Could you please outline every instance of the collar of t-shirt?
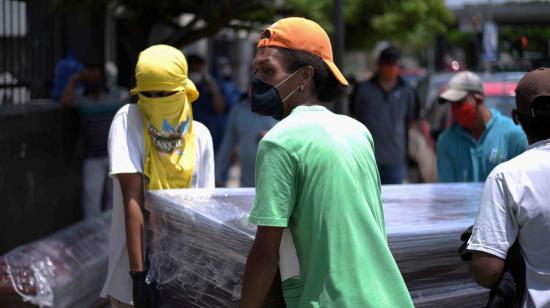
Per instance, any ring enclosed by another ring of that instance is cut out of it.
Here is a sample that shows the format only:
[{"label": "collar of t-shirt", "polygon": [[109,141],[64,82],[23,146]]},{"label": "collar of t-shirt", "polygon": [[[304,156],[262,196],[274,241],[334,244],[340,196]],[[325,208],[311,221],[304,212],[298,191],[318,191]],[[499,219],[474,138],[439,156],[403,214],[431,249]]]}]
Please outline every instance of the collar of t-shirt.
[{"label": "collar of t-shirt", "polygon": [[528,150],[536,148],[545,148],[550,147],[550,139],[544,139],[546,140],[539,141],[530,145],[529,144]]},{"label": "collar of t-shirt", "polygon": [[327,111],[329,110],[325,107],[320,105],[302,105],[295,107],[291,113],[291,114],[294,113],[308,111]]}]

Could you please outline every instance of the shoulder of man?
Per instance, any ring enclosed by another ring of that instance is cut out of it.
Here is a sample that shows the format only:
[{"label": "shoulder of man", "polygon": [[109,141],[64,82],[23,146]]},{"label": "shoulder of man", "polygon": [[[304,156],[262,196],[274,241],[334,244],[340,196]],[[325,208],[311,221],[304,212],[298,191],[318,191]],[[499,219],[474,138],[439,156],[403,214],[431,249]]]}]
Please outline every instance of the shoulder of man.
[{"label": "shoulder of man", "polygon": [[110,130],[112,134],[114,130],[120,132],[121,134],[121,130],[125,130],[125,138],[133,138],[144,139],[141,137],[143,134],[143,120],[137,104],[125,104],[117,111],[112,120]]},{"label": "shoulder of man", "polygon": [[510,159],[499,164],[493,169],[491,173],[498,174],[502,176],[507,175],[505,174],[515,173],[522,170],[526,162],[526,158],[527,159],[531,158],[524,152]]},{"label": "shoulder of man", "polygon": [[517,137],[521,137],[526,138],[525,134],[521,126],[515,124],[510,118],[503,115],[499,112],[498,111],[494,114],[497,118],[497,124],[495,128],[502,134],[509,136],[510,135]]},{"label": "shoulder of man", "polygon": [[211,138],[211,136],[210,132],[206,126],[202,123],[196,120],[193,120],[193,130],[194,130],[197,137],[198,138],[207,138],[207,137]]},{"label": "shoulder of man", "polygon": [[355,94],[355,100],[359,99],[360,100],[365,100],[369,98],[371,93],[376,90],[376,85],[372,84],[370,80],[365,80],[360,82],[356,85],[354,90]]},{"label": "shoulder of man", "polygon": [[414,87],[407,81],[403,78],[404,77],[399,76],[399,84],[402,90],[406,91],[409,93],[416,94],[416,91]]},{"label": "shoulder of man", "polygon": [[340,120],[337,120],[343,124],[341,125],[352,125],[356,126],[358,130],[361,130],[366,131],[370,133],[370,132],[366,126],[360,121],[350,116],[341,114],[333,114]]},{"label": "shoulder of man", "polygon": [[459,130],[460,128],[457,124],[453,124],[452,126],[442,131],[437,140],[437,145],[439,146],[440,144],[445,145],[454,144],[455,142],[460,136]]},{"label": "shoulder of man", "polygon": [[129,112],[131,114],[135,112],[139,113],[139,111],[136,104],[126,104],[119,108],[119,110],[115,113],[114,118],[115,119],[123,117],[125,118],[128,117]]},{"label": "shoulder of man", "polygon": [[374,77],[371,77],[371,78],[358,82],[356,87],[359,89],[366,88],[371,88],[376,86],[376,81]]},{"label": "shoulder of man", "polygon": [[372,76],[366,80],[365,81],[366,84],[368,84],[368,86],[377,87],[379,86],[379,80],[377,75],[374,75]]}]

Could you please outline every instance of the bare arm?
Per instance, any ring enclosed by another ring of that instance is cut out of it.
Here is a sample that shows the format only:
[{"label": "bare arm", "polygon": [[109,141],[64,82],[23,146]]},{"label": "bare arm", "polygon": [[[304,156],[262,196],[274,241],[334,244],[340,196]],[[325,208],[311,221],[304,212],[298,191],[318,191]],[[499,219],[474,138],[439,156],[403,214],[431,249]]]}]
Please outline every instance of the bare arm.
[{"label": "bare arm", "polygon": [[65,86],[62,93],[60,100],[62,105],[66,107],[70,107],[74,106],[75,102],[75,90],[76,84],[81,78],[81,73],[77,73],[71,76],[71,77]]},{"label": "bare arm", "polygon": [[258,226],[255,240],[247,259],[240,305],[241,308],[253,308],[261,306],[270,289],[276,275],[279,258],[279,248],[284,228],[276,227],[270,227]]},{"label": "bare arm", "polygon": [[215,113],[223,113],[225,109],[225,101],[215,80],[210,76],[209,75],[205,75],[205,79],[208,87],[212,95],[212,101],[213,109]]},{"label": "bare arm", "polygon": [[142,175],[139,173],[127,173],[123,174],[118,174],[117,177],[120,182],[123,198],[126,234],[126,241],[128,252],[130,267],[131,272],[140,272],[144,270],[144,249],[143,245],[144,227],[144,218],[142,210],[143,206],[143,184]]},{"label": "bare arm", "polygon": [[504,266],[504,261],[500,258],[484,252],[476,251],[472,255],[472,259],[470,263],[470,271],[473,275],[475,281],[480,285],[486,288],[492,288],[496,286],[502,274]]}]

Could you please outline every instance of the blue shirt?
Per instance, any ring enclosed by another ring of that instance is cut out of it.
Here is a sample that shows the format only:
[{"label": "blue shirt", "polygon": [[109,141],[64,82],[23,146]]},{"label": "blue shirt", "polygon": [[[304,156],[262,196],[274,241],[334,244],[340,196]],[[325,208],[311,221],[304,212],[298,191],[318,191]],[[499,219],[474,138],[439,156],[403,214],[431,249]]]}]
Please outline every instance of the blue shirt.
[{"label": "blue shirt", "polygon": [[213,102],[213,95],[205,81],[202,80],[194,83],[199,93],[199,97],[192,105],[193,119],[202,123],[207,127],[211,134],[215,151],[216,151],[221,141],[222,134],[224,127],[223,114],[219,114],[214,111]]},{"label": "blue shirt", "polygon": [[491,120],[487,123],[487,127],[478,140],[474,139],[470,133],[464,128],[457,124],[444,131],[438,139],[437,148],[437,158],[438,178],[439,182],[480,182],[484,181],[495,166],[520,154],[526,150],[528,146],[526,136],[521,128],[513,123],[512,120],[502,115],[497,110],[491,110],[492,114]]}]

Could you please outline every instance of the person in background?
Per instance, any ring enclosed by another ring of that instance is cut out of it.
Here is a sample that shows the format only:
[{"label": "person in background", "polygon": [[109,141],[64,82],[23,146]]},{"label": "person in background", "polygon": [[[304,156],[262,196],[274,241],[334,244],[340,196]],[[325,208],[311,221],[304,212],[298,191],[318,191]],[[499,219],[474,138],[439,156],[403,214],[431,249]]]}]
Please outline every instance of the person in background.
[{"label": "person in background", "polygon": [[260,115],[252,112],[250,102],[248,96],[243,96],[241,102],[233,107],[229,115],[227,126],[222,142],[216,157],[216,182],[218,187],[225,187],[227,182],[228,172],[232,159],[233,150],[236,149],[240,167],[240,187],[254,187],[254,177],[256,156],[259,142],[263,137],[277,122],[276,120],[271,117]]},{"label": "person in background", "polygon": [[[102,208],[110,208],[112,200],[112,181],[108,178],[109,166],[107,144],[109,129],[114,115],[121,106],[128,101],[128,90],[115,86],[107,87],[101,66],[96,62],[91,61],[80,71],[72,75],[65,86],[60,99],[62,106],[76,108],[79,113],[84,140],[83,186],[83,193],[82,202],[84,219],[92,218],[100,215]],[[80,89],[76,88],[79,83],[84,86]],[[102,200],[107,203],[102,206]]]},{"label": "person in background", "polygon": [[327,34],[317,23],[304,18],[292,17],[277,21],[261,34],[254,62],[255,74],[251,84],[251,108],[255,112],[282,120],[266,134],[259,144],[256,166],[256,194],[249,222],[258,225],[254,242],[247,258],[240,307],[260,307],[276,276],[278,263],[280,267],[283,294],[287,307],[413,307],[411,298],[388,246],[381,200],[381,187],[373,151],[373,141],[368,129],[360,123],[347,116],[334,114],[322,105],[337,100],[346,94],[348,83],[333,61],[331,44]]},{"label": "person in background", "polygon": [[[550,68],[541,68],[528,73],[518,83],[516,91],[516,107],[512,114],[514,122],[521,125],[527,136],[529,147],[525,152],[495,167],[486,180],[477,218],[467,248],[473,251],[470,269],[476,281],[485,288],[495,288],[504,270],[505,264],[515,242],[519,244],[520,252],[525,264],[524,273],[526,290],[521,307],[550,307],[550,246],[547,238],[550,233],[550,190],[548,184],[550,180]],[[506,264],[513,267],[520,264]]]},{"label": "person in background", "polygon": [[225,57],[219,57],[216,62],[217,62],[217,80],[222,94],[224,98],[225,106],[225,113],[229,114],[233,107],[241,101],[243,93],[239,88],[233,77],[233,71],[229,59]]},{"label": "person in background", "polygon": [[[216,157],[219,157],[218,153],[221,149],[228,126],[228,121],[231,113],[234,108],[243,98],[243,93],[239,88],[233,77],[233,71],[229,59],[224,56],[220,56],[215,61],[216,64],[213,70],[213,75],[216,80],[224,100],[224,112],[220,114],[216,115],[217,119],[216,132],[220,137],[220,143],[218,147],[215,147],[216,151]],[[227,165],[226,170],[221,173],[225,175],[223,182],[227,181],[227,177],[229,165]],[[220,182],[219,174],[216,175],[217,186],[221,185],[225,186],[225,184]]]},{"label": "person in background", "polygon": [[356,118],[370,130],[374,139],[376,160],[378,167],[382,184],[401,184],[406,177],[407,145],[407,132],[417,118],[419,106],[414,90],[400,75],[400,52],[391,46],[381,51],[378,60],[377,72],[370,80],[360,83],[357,88],[354,100],[354,105]]},{"label": "person in background", "polygon": [[194,120],[191,110],[191,103],[195,101],[199,94],[194,84],[188,77],[187,61],[181,51],[166,45],[155,45],[141,51],[135,68],[136,87],[130,92],[138,97],[138,103],[125,105],[116,114],[109,132],[109,148],[110,173],[114,180],[113,211],[109,245],[109,259],[107,277],[100,296],[109,298],[113,307],[154,307],[154,291],[146,279],[148,269],[147,248],[144,242],[144,235],[147,229],[146,217],[147,213],[144,209],[144,191],[179,188],[214,188],[214,163],[212,141],[209,131],[203,124]]},{"label": "person in background", "polygon": [[446,90],[439,96],[439,103],[450,103],[452,115],[455,123],[441,134],[438,139],[436,149],[438,182],[483,182],[495,166],[518,155],[527,149],[527,140],[523,131],[512,122],[512,120],[500,114],[497,110],[488,108],[484,103],[484,94],[483,85],[479,77],[474,73],[466,71],[457,73],[450,81]]},{"label": "person in background", "polygon": [[[57,62],[55,68],[53,85],[52,90],[52,98],[57,101],[60,100],[66,85],[69,82],[70,78],[82,70],[84,67],[76,57],[73,50],[69,49],[66,57],[62,59]],[[80,89],[80,84],[76,86]]]},{"label": "person in background", "polygon": [[357,93],[358,81],[355,75],[350,75],[346,77],[349,83],[349,89],[350,87],[348,98],[348,105],[349,115],[354,118],[357,119],[357,115],[355,112],[358,110],[355,106],[356,100],[355,98]]},{"label": "person in background", "polygon": [[219,88],[217,83],[208,72],[206,64],[203,58],[196,54],[192,54],[187,57],[189,65],[189,77],[197,87],[200,95],[197,101],[193,106],[193,118],[204,124],[209,130],[212,137],[215,153],[221,143],[224,127],[224,114],[226,110],[226,104],[222,93]]}]

